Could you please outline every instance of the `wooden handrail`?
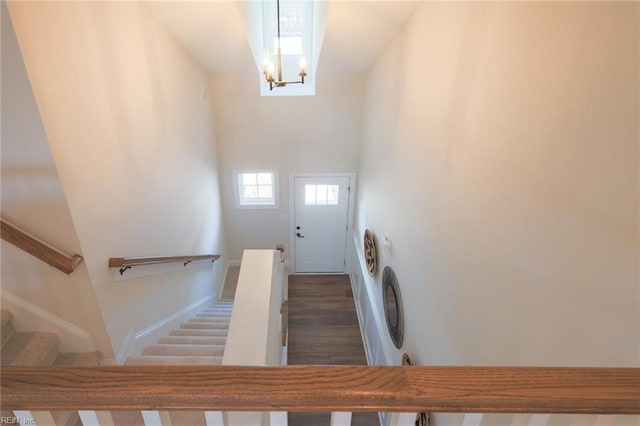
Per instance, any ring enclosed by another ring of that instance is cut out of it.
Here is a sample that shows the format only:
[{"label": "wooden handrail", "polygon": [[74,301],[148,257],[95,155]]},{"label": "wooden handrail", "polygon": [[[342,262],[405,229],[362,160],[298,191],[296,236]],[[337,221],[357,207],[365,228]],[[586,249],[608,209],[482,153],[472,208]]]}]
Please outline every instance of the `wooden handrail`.
[{"label": "wooden handrail", "polygon": [[519,367],[425,367],[305,366],[265,367],[199,366],[120,366],[116,367],[3,367],[1,381],[3,408],[31,410],[209,410],[236,411],[353,411],[521,413],[640,414],[640,368],[541,368]]},{"label": "wooden handrail", "polygon": [[206,260],[210,260],[214,261],[220,258],[220,255],[214,254],[208,254],[204,255],[178,256],[143,257],[115,258],[109,258],[109,268],[122,267],[130,267],[135,266],[168,263],[174,263],[178,262],[187,263],[193,261]]},{"label": "wooden handrail", "polygon": [[8,242],[48,264],[67,274],[73,273],[84,258],[78,254],[74,254],[69,256],[29,235],[16,227],[8,223],[4,219],[0,219],[1,227],[1,237]]}]

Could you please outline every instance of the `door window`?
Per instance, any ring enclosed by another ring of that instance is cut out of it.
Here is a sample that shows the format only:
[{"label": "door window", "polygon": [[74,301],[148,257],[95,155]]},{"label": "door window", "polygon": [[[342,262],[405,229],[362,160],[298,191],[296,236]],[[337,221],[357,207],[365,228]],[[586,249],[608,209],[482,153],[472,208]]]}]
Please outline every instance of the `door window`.
[{"label": "door window", "polygon": [[340,185],[322,185],[324,184],[311,185],[307,184],[305,187],[305,205],[309,206],[324,205],[331,205],[336,206],[339,202],[339,195]]}]

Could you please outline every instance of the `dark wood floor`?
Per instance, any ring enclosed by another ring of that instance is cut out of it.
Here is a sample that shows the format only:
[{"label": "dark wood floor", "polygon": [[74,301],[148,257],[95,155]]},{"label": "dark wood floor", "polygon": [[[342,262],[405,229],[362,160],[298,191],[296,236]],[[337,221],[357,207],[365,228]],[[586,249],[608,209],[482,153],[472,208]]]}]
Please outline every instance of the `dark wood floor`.
[{"label": "dark wood floor", "polygon": [[[290,275],[289,280],[289,316],[288,365],[367,365],[349,279],[347,275],[323,275],[319,276],[301,275]],[[289,426],[330,426],[330,413],[288,413]],[[353,413],[352,426],[375,426],[379,424],[377,413]]]}]

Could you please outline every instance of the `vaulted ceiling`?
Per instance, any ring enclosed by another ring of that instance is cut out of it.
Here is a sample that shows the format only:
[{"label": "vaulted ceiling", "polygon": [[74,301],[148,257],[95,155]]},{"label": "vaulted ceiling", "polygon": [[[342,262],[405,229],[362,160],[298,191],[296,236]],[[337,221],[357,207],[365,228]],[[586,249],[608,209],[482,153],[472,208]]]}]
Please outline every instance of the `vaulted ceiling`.
[{"label": "vaulted ceiling", "polygon": [[[143,2],[156,17],[185,47],[204,68],[211,73],[232,73],[249,74],[257,72],[247,37],[247,28],[241,12],[241,2],[237,0],[214,0],[212,1],[171,1]],[[369,68],[383,49],[407,22],[420,2],[392,1],[359,1],[327,0],[325,36],[318,64],[318,73],[343,72],[362,72]]]}]

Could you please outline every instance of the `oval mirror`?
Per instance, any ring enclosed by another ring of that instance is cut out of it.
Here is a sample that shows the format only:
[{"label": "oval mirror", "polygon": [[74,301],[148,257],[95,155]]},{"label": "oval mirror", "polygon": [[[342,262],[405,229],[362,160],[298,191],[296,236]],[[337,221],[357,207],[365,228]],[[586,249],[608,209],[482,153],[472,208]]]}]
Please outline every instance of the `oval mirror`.
[{"label": "oval mirror", "polygon": [[388,330],[391,338],[396,348],[401,348],[403,344],[403,316],[402,305],[399,288],[395,274],[391,267],[384,267],[382,278],[382,294],[385,316]]}]

